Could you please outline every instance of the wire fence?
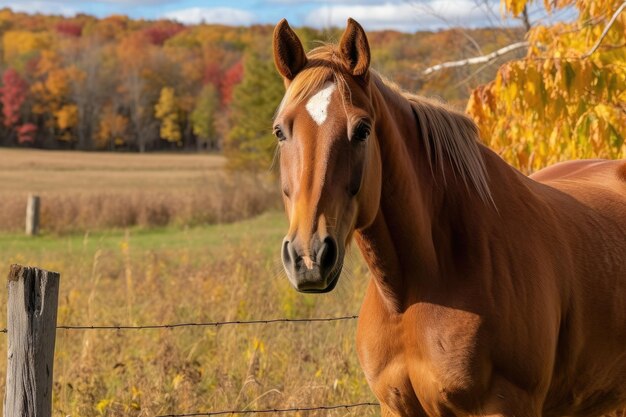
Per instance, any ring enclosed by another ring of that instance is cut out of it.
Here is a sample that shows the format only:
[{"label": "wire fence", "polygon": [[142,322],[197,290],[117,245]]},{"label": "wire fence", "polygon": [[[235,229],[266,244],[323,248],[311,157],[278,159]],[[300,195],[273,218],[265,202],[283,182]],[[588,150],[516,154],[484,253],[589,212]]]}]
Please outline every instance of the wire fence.
[{"label": "wire fence", "polygon": [[[345,315],[347,316],[327,317],[301,318],[282,318],[258,320],[242,320],[220,321],[175,323],[169,324],[139,325],[60,325],[56,326],[56,330],[129,330],[172,329],[188,327],[215,327],[243,325],[264,325],[282,323],[311,323],[345,321],[358,319],[358,315]],[[324,406],[262,409],[252,409],[230,410],[198,412],[178,414],[168,414],[158,415],[154,417],[185,417],[230,415],[267,414],[273,413],[275,414],[296,412],[327,411],[340,409],[351,410],[356,408],[377,406],[380,404],[373,402],[360,402],[362,403],[343,404]],[[8,334],[7,328],[1,328],[0,333]]]},{"label": "wire fence", "polygon": [[209,412],[202,412],[182,414],[172,414],[158,415],[155,417],[182,417],[205,416],[228,415],[262,414],[273,413],[301,412],[306,411],[320,411],[342,409],[348,410],[359,407],[379,406],[379,403],[369,402],[361,402],[363,403],[345,404],[329,406],[307,407],[303,408],[263,409],[236,410],[232,410]]},{"label": "wire fence", "polygon": [[[223,321],[199,322],[193,322],[166,324],[142,325],[57,325],[56,330],[131,330],[154,329],[170,329],[186,327],[217,327],[233,325],[254,325],[284,323],[304,323],[327,322],[351,320],[357,319],[359,315],[349,315],[347,316],[291,319],[289,318],[283,318],[259,320],[245,320]],[[1,328],[0,333],[7,333],[7,328]]]}]

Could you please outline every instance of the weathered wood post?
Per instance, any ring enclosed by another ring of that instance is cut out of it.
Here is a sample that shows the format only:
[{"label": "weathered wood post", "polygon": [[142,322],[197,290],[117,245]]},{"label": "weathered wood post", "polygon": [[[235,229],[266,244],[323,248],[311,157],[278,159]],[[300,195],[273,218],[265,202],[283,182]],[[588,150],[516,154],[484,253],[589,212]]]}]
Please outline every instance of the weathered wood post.
[{"label": "weathered wood post", "polygon": [[12,265],[8,277],[8,324],[7,333],[8,339],[6,385],[4,408],[4,417],[50,417],[52,405],[51,399],[52,393],[53,370],[59,283],[59,273],[18,265]]},{"label": "weathered wood post", "polygon": [[40,205],[40,197],[35,195],[29,195],[27,203],[26,216],[26,234],[33,236],[39,234]]}]

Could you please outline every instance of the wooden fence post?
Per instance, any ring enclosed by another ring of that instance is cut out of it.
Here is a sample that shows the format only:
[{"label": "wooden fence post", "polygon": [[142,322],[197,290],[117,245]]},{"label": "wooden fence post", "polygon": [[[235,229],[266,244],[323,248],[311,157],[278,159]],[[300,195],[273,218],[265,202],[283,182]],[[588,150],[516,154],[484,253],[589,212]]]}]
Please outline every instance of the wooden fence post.
[{"label": "wooden fence post", "polygon": [[35,195],[29,195],[27,203],[26,216],[26,234],[33,236],[39,233],[40,207],[40,197]]},{"label": "wooden fence post", "polygon": [[18,265],[12,265],[8,277],[8,324],[7,333],[8,337],[6,387],[4,410],[4,417],[51,417],[53,369],[59,284],[59,273]]}]

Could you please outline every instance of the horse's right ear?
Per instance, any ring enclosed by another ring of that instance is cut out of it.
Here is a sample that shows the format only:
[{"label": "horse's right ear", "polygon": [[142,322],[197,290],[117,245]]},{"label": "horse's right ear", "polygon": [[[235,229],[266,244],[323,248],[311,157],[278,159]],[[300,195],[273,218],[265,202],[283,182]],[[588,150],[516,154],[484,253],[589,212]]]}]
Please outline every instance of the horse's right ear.
[{"label": "horse's right ear", "polygon": [[273,37],[273,47],[275,64],[278,71],[285,79],[292,80],[303,69],[307,62],[307,58],[305,52],[301,43],[295,32],[291,29],[286,19],[282,19],[277,25],[274,30]]}]

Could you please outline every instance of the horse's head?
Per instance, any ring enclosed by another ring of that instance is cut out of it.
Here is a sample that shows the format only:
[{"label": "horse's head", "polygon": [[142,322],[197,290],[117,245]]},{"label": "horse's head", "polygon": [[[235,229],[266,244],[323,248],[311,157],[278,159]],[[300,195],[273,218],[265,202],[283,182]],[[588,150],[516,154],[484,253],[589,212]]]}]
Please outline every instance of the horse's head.
[{"label": "horse's head", "polygon": [[287,90],[274,121],[274,132],[279,143],[282,194],[290,225],[281,250],[283,264],[291,282],[297,290],[304,292],[328,292],[335,287],[342,269],[345,249],[355,230],[371,225],[377,213],[381,189],[380,166],[380,153],[375,135],[375,120],[369,80],[370,51],[365,32],[356,21],[349,19],[347,28],[338,45],[325,45],[310,52],[307,56],[298,37],[284,19],[275,27],[273,44],[276,67],[284,79]]}]

